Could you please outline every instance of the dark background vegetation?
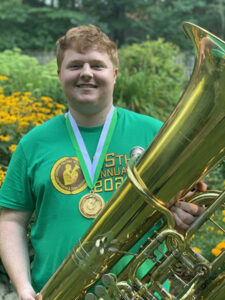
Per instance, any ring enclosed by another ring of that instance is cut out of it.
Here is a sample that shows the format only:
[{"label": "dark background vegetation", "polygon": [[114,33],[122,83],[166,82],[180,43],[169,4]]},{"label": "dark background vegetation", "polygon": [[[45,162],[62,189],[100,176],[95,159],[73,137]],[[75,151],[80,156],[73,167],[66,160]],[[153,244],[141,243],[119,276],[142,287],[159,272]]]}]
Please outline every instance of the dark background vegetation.
[{"label": "dark background vegetation", "polygon": [[136,42],[140,42],[150,38],[152,40],[162,37],[167,41],[173,42],[182,49],[189,49],[190,45],[183,34],[181,26],[183,21],[189,21],[201,26],[219,36],[223,39],[225,34],[225,0],[117,0],[10,0],[0,0],[0,51],[6,49],[11,49],[16,46],[24,50],[44,50],[53,50],[56,39],[72,26],[91,23],[97,25],[103,30],[110,35],[113,40],[117,41],[119,47]]}]

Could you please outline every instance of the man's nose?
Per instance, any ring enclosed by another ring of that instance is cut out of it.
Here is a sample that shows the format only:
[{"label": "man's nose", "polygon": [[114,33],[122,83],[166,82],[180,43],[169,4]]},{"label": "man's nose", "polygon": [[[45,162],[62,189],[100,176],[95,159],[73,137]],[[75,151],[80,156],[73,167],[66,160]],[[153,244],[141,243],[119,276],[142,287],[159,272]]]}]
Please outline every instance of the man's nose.
[{"label": "man's nose", "polygon": [[89,64],[87,63],[86,62],[83,66],[82,71],[81,69],[80,77],[87,80],[88,79],[92,78],[93,76],[92,70]]}]

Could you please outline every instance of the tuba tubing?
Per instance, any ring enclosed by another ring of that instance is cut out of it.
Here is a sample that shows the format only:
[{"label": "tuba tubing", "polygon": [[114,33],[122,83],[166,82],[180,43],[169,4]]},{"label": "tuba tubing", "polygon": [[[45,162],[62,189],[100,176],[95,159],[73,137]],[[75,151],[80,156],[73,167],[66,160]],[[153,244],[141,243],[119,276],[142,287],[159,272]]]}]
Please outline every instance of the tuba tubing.
[{"label": "tuba tubing", "polygon": [[[196,57],[194,69],[190,81],[177,106],[154,140],[135,164],[136,171],[152,196],[165,206],[171,206],[170,201],[181,189],[185,195],[199,180],[203,178],[220,162],[225,158],[225,140],[224,136],[225,124],[225,97],[224,93],[225,71],[225,43],[219,38],[205,30],[191,23],[184,23],[183,27],[186,34],[191,40],[194,46]],[[137,187],[127,178],[115,193],[87,232],[75,246],[58,269],[46,284],[38,295],[36,299],[51,300],[63,300],[82,299],[88,289],[98,281],[102,275],[114,265],[121,257],[123,251],[128,251],[143,235],[149,231],[162,216],[146,199],[144,195],[138,191]],[[119,249],[119,253],[114,253],[109,250],[113,247]]]}]

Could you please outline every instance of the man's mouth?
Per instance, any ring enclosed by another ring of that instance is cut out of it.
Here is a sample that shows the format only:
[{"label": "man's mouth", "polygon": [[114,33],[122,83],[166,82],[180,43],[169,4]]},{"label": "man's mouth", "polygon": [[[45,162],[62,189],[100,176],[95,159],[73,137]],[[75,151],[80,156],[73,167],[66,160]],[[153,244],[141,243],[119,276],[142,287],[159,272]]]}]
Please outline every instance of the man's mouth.
[{"label": "man's mouth", "polygon": [[91,84],[77,84],[76,86],[79,88],[97,88],[97,85]]}]

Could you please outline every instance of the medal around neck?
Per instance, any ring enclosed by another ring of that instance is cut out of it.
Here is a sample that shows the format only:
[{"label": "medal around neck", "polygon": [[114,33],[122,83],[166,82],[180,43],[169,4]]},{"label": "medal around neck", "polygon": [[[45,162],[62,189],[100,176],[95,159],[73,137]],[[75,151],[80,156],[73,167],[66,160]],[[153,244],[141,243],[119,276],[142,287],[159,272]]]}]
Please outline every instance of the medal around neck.
[{"label": "medal around neck", "polygon": [[[117,121],[117,110],[112,106],[107,116],[100,136],[94,157],[93,161],[92,163],[79,129],[69,110],[66,120],[66,123],[69,134],[73,145],[76,151],[81,168],[85,179],[87,184],[91,191],[93,191],[103,165],[105,156],[107,152]],[[99,195],[93,192],[91,192],[81,198],[79,205],[80,212],[87,218],[95,218],[104,206],[104,202],[103,198]]]},{"label": "medal around neck", "polygon": [[86,217],[87,218],[96,218],[101,211],[105,204],[103,199],[100,195],[93,192],[92,192],[83,196],[80,200],[79,205],[79,209],[82,215]]}]

